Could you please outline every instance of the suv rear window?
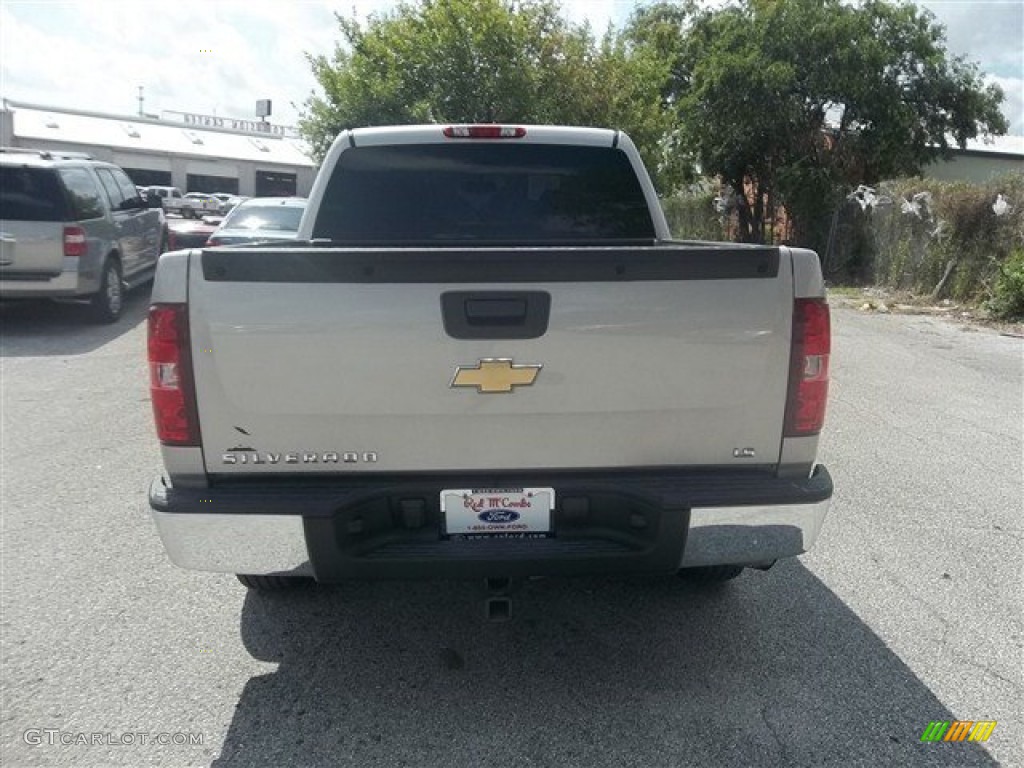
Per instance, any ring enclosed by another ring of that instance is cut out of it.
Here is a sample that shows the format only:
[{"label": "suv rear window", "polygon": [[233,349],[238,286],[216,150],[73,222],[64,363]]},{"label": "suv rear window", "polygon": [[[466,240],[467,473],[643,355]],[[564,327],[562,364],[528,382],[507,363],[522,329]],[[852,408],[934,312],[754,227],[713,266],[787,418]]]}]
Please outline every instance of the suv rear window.
[{"label": "suv rear window", "polygon": [[14,221],[61,222],[69,219],[67,202],[55,170],[41,168],[0,165],[0,219]]},{"label": "suv rear window", "polygon": [[477,144],[466,143],[356,147],[343,152],[328,184],[312,235],[339,243],[395,245],[436,244],[440,242],[544,244],[643,241],[655,238],[654,228],[642,189],[626,154],[614,148],[489,142]]},{"label": "suv rear window", "polygon": [[62,168],[59,173],[65,184],[74,214],[74,219],[79,221],[99,218],[105,216],[105,209],[100,197],[101,193],[92,175],[85,168]]}]

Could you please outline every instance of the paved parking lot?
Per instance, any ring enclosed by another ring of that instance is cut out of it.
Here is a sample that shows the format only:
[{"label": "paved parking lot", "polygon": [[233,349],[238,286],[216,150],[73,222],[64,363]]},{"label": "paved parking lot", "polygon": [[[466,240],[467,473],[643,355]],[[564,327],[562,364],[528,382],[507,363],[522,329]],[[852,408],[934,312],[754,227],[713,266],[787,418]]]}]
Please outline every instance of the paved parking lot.
[{"label": "paved parking lot", "polygon": [[[2,306],[2,762],[6,766],[464,766],[1024,765],[1022,714],[1022,341],[922,317],[873,316],[839,308],[835,313],[833,393],[822,455],[837,482],[833,507],[817,549],[805,556],[706,593],[664,577],[530,581],[515,597],[513,622],[485,624],[480,585],[456,582],[359,584],[266,596],[250,595],[230,576],[184,572],[168,563],[145,511],[145,490],[161,465],[151,428],[144,364],[145,296],[136,295],[116,327],[85,326],[75,307]],[[998,720],[988,744],[923,744],[918,740],[930,720]],[[198,734],[203,744],[174,744]]]}]

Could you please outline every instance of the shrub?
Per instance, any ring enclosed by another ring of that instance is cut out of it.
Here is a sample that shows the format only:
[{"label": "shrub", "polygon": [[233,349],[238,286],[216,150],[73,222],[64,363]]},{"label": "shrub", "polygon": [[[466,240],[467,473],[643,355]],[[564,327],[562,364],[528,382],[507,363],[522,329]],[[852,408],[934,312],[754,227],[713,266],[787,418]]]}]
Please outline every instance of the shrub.
[{"label": "shrub", "polygon": [[994,283],[993,296],[987,303],[987,307],[994,317],[1007,320],[1024,319],[1024,247],[1014,251],[1008,259],[999,265],[999,271]]},{"label": "shrub", "polygon": [[[846,224],[844,236],[836,239],[832,262],[842,274],[832,275],[837,281],[867,282],[892,289],[905,290],[938,298],[947,296],[960,301],[979,301],[993,297],[994,286],[1011,254],[1024,248],[1024,174],[1013,173],[981,184],[915,178],[889,181],[879,185],[877,201],[860,219],[871,244],[869,250],[857,245],[853,224],[860,213],[856,206],[843,208],[839,216]],[[1008,205],[999,215],[992,207],[1000,194]],[[868,264],[863,264],[857,256],[868,253]]]},{"label": "shrub", "polygon": [[722,215],[715,208],[715,192],[699,190],[691,192],[686,192],[667,198],[663,198],[661,204],[673,237],[683,239],[720,241],[728,239],[728,230]]},{"label": "shrub", "polygon": [[[1024,173],[1015,172],[982,183],[948,182],[920,177],[882,182],[868,197],[851,195],[829,219],[827,244],[821,253],[825,275],[830,283],[864,284],[973,303],[983,303],[998,317],[1022,317],[1024,280]],[[716,195],[707,184],[661,201],[674,238],[728,240],[734,233],[729,211],[721,214],[715,205]],[[993,207],[1000,195],[1004,199],[997,212]]]}]

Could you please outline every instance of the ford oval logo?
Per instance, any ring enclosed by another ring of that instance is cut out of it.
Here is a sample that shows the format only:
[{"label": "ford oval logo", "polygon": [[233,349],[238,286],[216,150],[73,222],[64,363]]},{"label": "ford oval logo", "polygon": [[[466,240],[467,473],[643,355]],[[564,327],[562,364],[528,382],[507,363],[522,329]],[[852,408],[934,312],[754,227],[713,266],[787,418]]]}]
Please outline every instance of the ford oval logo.
[{"label": "ford oval logo", "polygon": [[516,511],[504,509],[494,509],[484,511],[478,514],[478,518],[481,522],[488,523],[511,523],[520,519],[520,514]]}]

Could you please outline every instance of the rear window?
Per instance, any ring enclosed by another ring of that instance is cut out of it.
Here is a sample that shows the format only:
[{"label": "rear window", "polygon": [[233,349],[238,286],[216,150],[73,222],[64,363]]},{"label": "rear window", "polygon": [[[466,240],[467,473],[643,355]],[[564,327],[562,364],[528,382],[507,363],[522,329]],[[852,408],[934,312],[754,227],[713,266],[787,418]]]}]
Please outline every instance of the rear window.
[{"label": "rear window", "polygon": [[55,171],[49,169],[11,166],[0,166],[0,219],[15,221],[49,221],[56,222],[68,220],[68,206]]},{"label": "rear window", "polygon": [[92,175],[83,168],[64,168],[59,171],[66,187],[73,213],[73,218],[78,221],[99,218],[105,215],[105,208],[100,198],[101,193]]},{"label": "rear window", "polygon": [[222,224],[222,228],[284,231],[297,232],[304,208],[300,206],[271,205],[265,206],[253,205],[236,207],[228,215]]},{"label": "rear window", "polygon": [[613,148],[485,142],[352,148],[343,152],[329,182],[313,230],[313,237],[344,243],[406,245],[446,242],[541,244],[636,241],[653,239],[655,235],[648,207],[637,177],[624,152]]}]

